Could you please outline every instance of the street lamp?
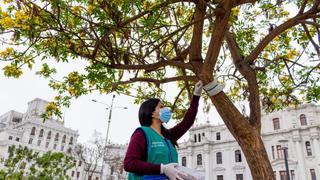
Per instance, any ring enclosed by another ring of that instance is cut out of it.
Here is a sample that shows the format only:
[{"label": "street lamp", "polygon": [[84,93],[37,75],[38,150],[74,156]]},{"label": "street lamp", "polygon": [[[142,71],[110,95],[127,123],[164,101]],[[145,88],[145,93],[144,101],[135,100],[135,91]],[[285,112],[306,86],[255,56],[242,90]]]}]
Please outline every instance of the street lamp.
[{"label": "street lamp", "polygon": [[[98,101],[94,99],[91,100],[94,102],[99,103],[104,105],[108,107],[105,109],[109,110],[109,114],[107,127],[106,138],[104,148],[105,151],[107,149],[108,139],[109,130],[111,121],[112,113],[113,108],[117,108],[128,109],[127,107],[115,106],[113,106],[114,98],[115,100],[115,95],[113,95],[111,105],[109,105],[105,103]],[[103,174],[104,174],[104,165],[106,162],[106,152],[104,152],[103,156],[103,160],[100,178],[102,180],[106,179],[105,178]]]},{"label": "street lamp", "polygon": [[288,140],[279,140],[278,142],[280,143],[282,148],[284,152],[284,156],[286,171],[286,179],[289,180],[290,180],[289,169],[287,157],[288,149]]}]

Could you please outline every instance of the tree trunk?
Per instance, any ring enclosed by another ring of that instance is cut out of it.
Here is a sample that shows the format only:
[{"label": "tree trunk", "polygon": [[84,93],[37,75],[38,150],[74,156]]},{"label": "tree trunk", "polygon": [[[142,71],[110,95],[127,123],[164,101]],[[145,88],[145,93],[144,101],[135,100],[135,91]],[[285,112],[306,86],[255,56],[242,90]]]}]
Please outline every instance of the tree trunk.
[{"label": "tree trunk", "polygon": [[222,91],[218,94],[210,97],[217,110],[230,132],[239,144],[245,156],[252,175],[253,180],[275,180],[272,167],[265,149],[261,136],[260,129],[250,124],[248,120],[243,116],[226,95]]},{"label": "tree trunk", "polygon": [[249,134],[245,137],[240,138],[237,140],[245,156],[250,169],[252,174],[253,180],[275,180],[275,179],[272,167],[269,160],[267,153],[265,149],[264,144],[261,138],[260,133],[253,131],[254,132]]}]

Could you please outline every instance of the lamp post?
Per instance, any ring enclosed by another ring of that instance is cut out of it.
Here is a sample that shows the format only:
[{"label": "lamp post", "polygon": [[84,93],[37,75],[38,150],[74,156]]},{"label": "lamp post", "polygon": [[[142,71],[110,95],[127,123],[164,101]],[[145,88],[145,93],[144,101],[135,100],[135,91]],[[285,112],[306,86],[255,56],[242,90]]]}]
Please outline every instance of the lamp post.
[{"label": "lamp post", "polygon": [[289,169],[287,157],[288,149],[288,140],[279,140],[279,143],[281,143],[284,154],[285,165],[286,169],[286,180],[290,180]]},{"label": "lamp post", "polygon": [[[99,103],[104,105],[108,107],[105,109],[109,110],[108,122],[107,127],[106,137],[105,141],[104,150],[105,150],[107,149],[108,139],[110,125],[112,116],[112,112],[113,108],[117,108],[128,109],[127,107],[121,107],[113,106],[114,101],[115,97],[115,95],[113,95],[111,103],[111,105],[109,105],[105,103],[98,101],[94,99],[91,100],[94,102]],[[106,151],[104,152],[103,156],[103,160],[101,172],[100,177],[101,180],[104,180],[105,179],[104,172],[104,165],[106,162],[106,153],[107,155]]]}]

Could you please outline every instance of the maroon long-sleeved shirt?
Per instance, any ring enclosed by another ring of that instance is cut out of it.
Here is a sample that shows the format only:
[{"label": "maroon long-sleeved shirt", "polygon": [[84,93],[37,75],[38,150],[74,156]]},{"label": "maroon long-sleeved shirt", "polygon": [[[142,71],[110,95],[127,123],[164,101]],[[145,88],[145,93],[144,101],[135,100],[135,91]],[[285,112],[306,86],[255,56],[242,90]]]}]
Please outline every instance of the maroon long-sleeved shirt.
[{"label": "maroon long-sleeved shirt", "polygon": [[[133,133],[130,141],[124,162],[124,169],[129,172],[140,174],[160,174],[160,164],[154,164],[146,162],[147,156],[146,138],[142,130],[138,130]],[[200,96],[193,96],[190,106],[183,119],[179,124],[170,129],[172,136],[176,141],[185,134],[188,129],[194,124],[195,118],[197,114]]]}]

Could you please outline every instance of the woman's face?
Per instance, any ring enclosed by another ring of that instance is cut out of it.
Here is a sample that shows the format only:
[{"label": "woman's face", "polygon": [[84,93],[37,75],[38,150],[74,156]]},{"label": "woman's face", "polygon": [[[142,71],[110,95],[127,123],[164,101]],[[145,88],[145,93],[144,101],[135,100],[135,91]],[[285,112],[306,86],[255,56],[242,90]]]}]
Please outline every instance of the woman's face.
[{"label": "woman's face", "polygon": [[152,117],[158,119],[159,119],[160,115],[159,116],[160,109],[164,107],[163,103],[160,101],[159,102],[156,107],[154,112],[152,113]]}]

